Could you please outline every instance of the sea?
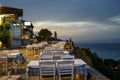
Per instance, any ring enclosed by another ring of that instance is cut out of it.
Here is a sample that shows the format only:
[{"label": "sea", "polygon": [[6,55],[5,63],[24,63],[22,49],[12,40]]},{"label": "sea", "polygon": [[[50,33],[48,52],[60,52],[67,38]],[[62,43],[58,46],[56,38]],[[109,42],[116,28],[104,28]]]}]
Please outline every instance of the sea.
[{"label": "sea", "polygon": [[75,46],[83,48],[88,48],[92,51],[90,52],[96,52],[97,56],[103,59],[109,59],[120,60],[120,43],[75,43]]}]

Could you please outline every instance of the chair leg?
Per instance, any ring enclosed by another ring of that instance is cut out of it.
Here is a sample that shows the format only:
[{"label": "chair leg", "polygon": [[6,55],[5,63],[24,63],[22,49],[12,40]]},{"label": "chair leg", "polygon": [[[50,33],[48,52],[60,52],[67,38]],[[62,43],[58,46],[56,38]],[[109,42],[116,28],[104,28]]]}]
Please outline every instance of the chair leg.
[{"label": "chair leg", "polygon": [[61,76],[59,74],[59,80],[61,80]]},{"label": "chair leg", "polygon": [[6,64],[2,62],[0,63],[1,67],[1,70],[0,71],[2,76],[2,73],[5,73],[6,75]]},{"label": "chair leg", "polygon": [[7,74],[8,72],[8,64],[6,62],[6,75],[9,75]]}]

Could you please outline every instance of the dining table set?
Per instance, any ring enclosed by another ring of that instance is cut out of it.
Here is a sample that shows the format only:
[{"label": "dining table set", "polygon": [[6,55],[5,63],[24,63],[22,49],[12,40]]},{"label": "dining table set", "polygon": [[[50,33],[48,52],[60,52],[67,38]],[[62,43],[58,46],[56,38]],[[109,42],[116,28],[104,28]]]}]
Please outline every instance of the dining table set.
[{"label": "dining table set", "polygon": [[[76,74],[84,75],[85,76],[84,80],[86,80],[86,76],[88,75],[87,66],[87,64],[81,59],[77,59],[73,56],[75,55],[71,55],[67,53],[67,54],[63,52],[59,51],[61,52],[57,51],[59,52],[58,55],[56,51],[56,53],[52,52],[54,53],[47,53],[41,52],[40,55],[40,59],[38,60],[31,60],[28,64],[26,70],[26,77],[27,75],[29,80],[30,80],[30,77],[38,76],[41,77],[42,73],[41,74],[42,69],[41,71],[42,68],[44,71],[45,67],[46,67],[48,71],[47,70],[47,74],[49,72],[48,67],[49,65],[50,67],[49,63],[54,62],[55,64],[55,68],[54,66],[55,71],[53,72],[55,72],[55,76],[58,76],[59,72],[59,66],[58,66],[60,62],[64,63],[66,64],[64,65],[68,67],[65,69],[64,69],[65,67],[62,67],[62,70],[65,70],[68,69],[69,64],[65,63],[67,62],[73,62],[72,68],[72,72],[71,72],[73,75]],[[40,64],[41,64],[43,63],[47,63],[47,64],[43,69]],[[64,71],[62,72],[66,73]],[[47,52],[49,52],[48,50]]]},{"label": "dining table set", "polygon": [[[22,69],[22,53],[18,50],[2,50],[4,51],[0,51],[0,63],[5,66],[0,67],[0,69],[4,69],[5,67],[6,71],[6,74],[8,74],[9,70],[8,72],[9,65],[8,67],[9,62],[11,65],[10,68],[11,66],[14,67],[14,70],[16,74],[18,72],[17,65],[20,64],[20,69]],[[13,64],[14,62],[14,65],[11,64]]]}]

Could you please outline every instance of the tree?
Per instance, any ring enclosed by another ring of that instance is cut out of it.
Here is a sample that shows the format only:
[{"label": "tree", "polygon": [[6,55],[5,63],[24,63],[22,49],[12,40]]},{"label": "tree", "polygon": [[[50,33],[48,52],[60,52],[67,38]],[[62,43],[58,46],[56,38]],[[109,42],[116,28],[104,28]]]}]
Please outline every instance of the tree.
[{"label": "tree", "polygon": [[8,47],[10,44],[10,32],[9,34],[10,24],[8,23],[2,23],[4,24],[0,26],[0,41],[2,41],[3,46]]},{"label": "tree", "polygon": [[9,46],[10,36],[9,31],[7,30],[3,30],[1,31],[0,32],[0,41],[2,41],[3,45],[4,46],[8,47]]},{"label": "tree", "polygon": [[10,28],[10,23],[6,22],[4,23],[0,26],[0,30],[9,30]]},{"label": "tree", "polygon": [[39,37],[40,37],[47,41],[48,38],[52,36],[51,30],[50,32],[48,29],[41,29],[38,33]]},{"label": "tree", "polygon": [[54,35],[54,39],[57,40],[57,32],[55,30]]}]

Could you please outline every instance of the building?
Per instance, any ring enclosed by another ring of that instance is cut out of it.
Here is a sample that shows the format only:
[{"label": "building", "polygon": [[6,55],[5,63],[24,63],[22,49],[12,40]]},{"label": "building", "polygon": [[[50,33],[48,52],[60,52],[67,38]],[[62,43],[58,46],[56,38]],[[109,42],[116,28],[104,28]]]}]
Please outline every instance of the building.
[{"label": "building", "polygon": [[22,21],[17,20],[15,22],[14,20],[11,24],[10,28],[9,32],[10,30],[11,40],[11,47],[18,47],[22,45],[22,28],[21,27],[23,26],[21,22]]},{"label": "building", "polygon": [[22,20],[23,25],[22,30],[22,35],[23,45],[25,45],[29,44],[33,42],[33,35],[34,37],[33,29],[34,27],[32,23],[33,22],[25,21]]},{"label": "building", "polygon": [[13,47],[17,47],[29,44],[33,41],[32,40],[34,34],[33,33],[33,29],[34,27],[31,22],[27,22],[22,20],[17,20],[12,22],[10,27],[11,39],[11,46]]},{"label": "building", "polygon": [[20,17],[23,18],[23,9],[14,8],[10,7],[0,6],[0,25],[1,25],[6,22],[10,23],[15,20],[19,20]]},{"label": "building", "polygon": [[14,8],[10,7],[0,6],[0,25],[1,27],[4,23],[8,23],[10,24],[10,28],[9,32],[10,30],[11,40],[11,47],[18,47],[22,45],[26,45],[31,43],[32,42],[33,34],[34,36],[33,32],[33,28],[34,28],[31,22],[27,21],[24,21],[23,18],[23,9]]}]

